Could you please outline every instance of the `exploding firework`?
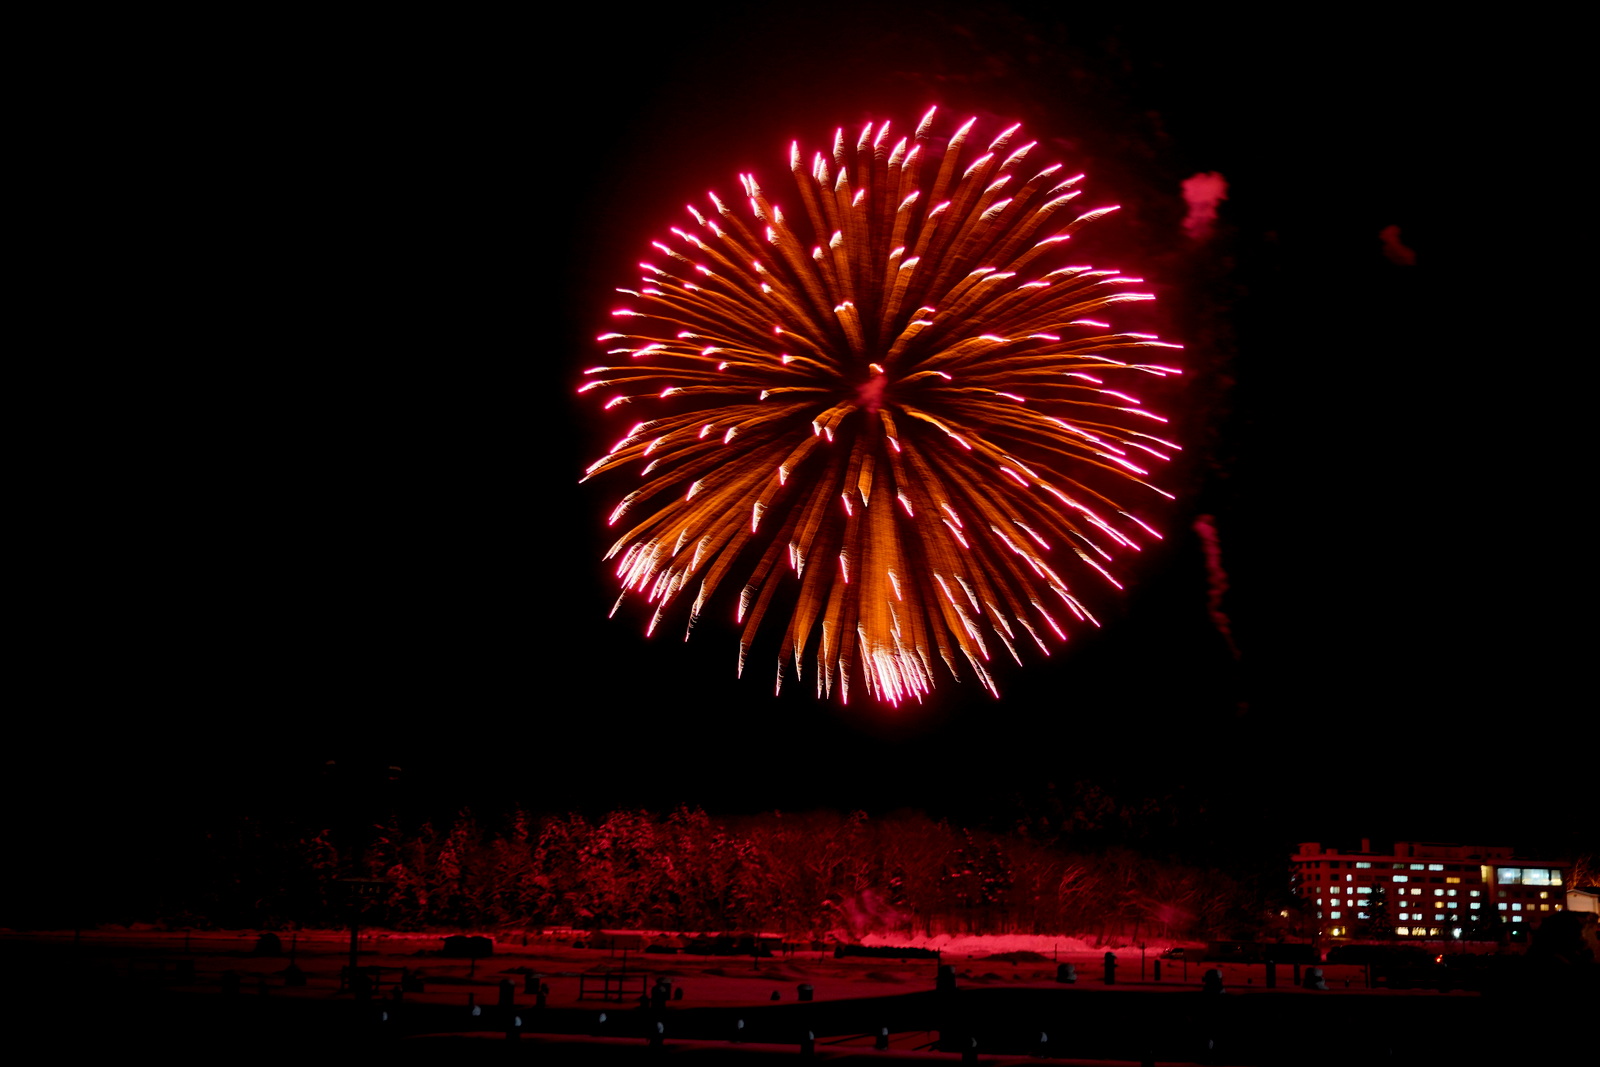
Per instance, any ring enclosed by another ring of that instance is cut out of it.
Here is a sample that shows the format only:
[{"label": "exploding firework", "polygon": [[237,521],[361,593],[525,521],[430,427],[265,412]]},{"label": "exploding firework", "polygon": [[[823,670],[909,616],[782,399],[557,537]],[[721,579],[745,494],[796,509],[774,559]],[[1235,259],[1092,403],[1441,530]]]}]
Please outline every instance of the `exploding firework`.
[{"label": "exploding firework", "polygon": [[1014,125],[981,150],[968,144],[975,119],[942,143],[931,136],[932,110],[909,137],[892,140],[889,123],[867,125],[855,140],[836,133],[831,155],[789,152],[800,209],[792,218],[744,174],[742,211],[710,193],[707,207],[661,242],[602,342],[623,365],[590,368],[581,391],[606,390],[605,409],[634,404],[651,409],[585,476],[640,462],[644,480],[609,516],[627,529],[610,550],[623,588],[655,603],[650,631],[686,602],[690,630],[720,589],[739,581],[740,674],[761,625],[781,618],[777,684],[812,661],[818,696],[862,685],[881,702],[920,699],[933,687],[939,661],[958,679],[966,668],[998,696],[988,662],[996,642],[1021,662],[1018,646],[1031,641],[1047,654],[1072,620],[1097,624],[1071,582],[1111,583],[1112,555],[1156,534],[1134,511],[1164,493],[1149,482],[1146,466],[1177,449],[1123,381],[1177,372],[1144,359],[1176,346],[1095,318],[1121,303],[1153,299],[1132,289],[1141,279],[1069,262],[1072,234],[1116,208],[1077,210],[1079,176],[1030,162],[1036,143],[1021,144]]}]

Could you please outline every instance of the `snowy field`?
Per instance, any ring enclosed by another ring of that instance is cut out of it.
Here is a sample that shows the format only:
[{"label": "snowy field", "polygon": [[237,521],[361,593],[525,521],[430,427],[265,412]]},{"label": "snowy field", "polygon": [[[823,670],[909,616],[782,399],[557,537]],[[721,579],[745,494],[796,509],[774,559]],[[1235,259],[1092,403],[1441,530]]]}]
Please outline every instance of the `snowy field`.
[{"label": "snowy field", "polygon": [[[885,957],[834,957],[832,948],[799,950],[769,957],[664,954],[628,949],[574,947],[575,934],[516,934],[495,942],[493,954],[475,961],[441,955],[444,934],[376,932],[360,936],[359,963],[377,974],[380,995],[411,970],[423,979],[424,992],[407,996],[422,1003],[493,1003],[501,980],[511,981],[520,1000],[531,972],[548,988],[547,1006],[573,1008],[604,1005],[602,975],[624,977],[633,997],[662,977],[682,990],[681,1005],[756,1003],[797,1000],[799,984],[809,984],[817,1001],[912,992],[934,988],[938,963],[951,965],[961,986],[1056,984],[1058,963],[1073,964],[1079,986],[1104,988],[1103,959],[1106,950],[1076,938],[1012,935],[892,939],[869,934],[860,944],[867,947],[908,947],[939,951],[940,960]],[[170,987],[215,990],[225,971],[237,972],[246,991],[266,985],[275,996],[324,997],[340,988],[340,972],[348,961],[349,933],[330,930],[281,934],[282,955],[255,955],[256,931],[186,933],[179,931],[110,928],[83,935],[100,949],[105,963]],[[1198,989],[1205,970],[1218,967],[1226,987],[1241,990],[1265,986],[1265,968],[1259,965],[1187,963],[1163,959],[1158,983],[1155,963],[1171,941],[1147,941],[1145,947],[1117,945],[1116,989]],[[1330,991],[1365,988],[1365,977],[1360,965],[1323,966]],[[621,940],[646,944],[676,936],[652,931],[607,931]],[[70,943],[72,933],[4,935],[26,941]],[[290,953],[307,981],[302,987],[284,984]],[[1276,969],[1279,991],[1291,986],[1293,969],[1283,964]],[[1189,955],[1202,946],[1189,942]]]},{"label": "snowy field", "polygon": [[[1360,966],[1326,966],[1327,992],[1294,988],[1292,967],[1279,964],[1277,989],[1266,989],[1264,966],[1223,965],[1227,997],[1204,996],[1199,979],[1211,965],[1165,960],[1156,980],[1157,944],[1138,946],[1117,947],[1117,982],[1108,987],[1101,970],[1104,949],[1075,939],[1039,937],[946,938],[896,946],[938,949],[940,959],[846,956],[813,947],[768,957],[667,954],[574,945],[575,933],[508,936],[478,960],[443,956],[444,935],[375,932],[360,939],[358,961],[377,986],[361,999],[340,982],[349,952],[348,933],[332,930],[281,935],[281,952],[262,954],[255,931],[190,933],[147,929],[106,929],[86,933],[0,934],[6,1002],[22,1025],[71,1033],[77,1044],[111,1050],[151,1046],[208,1056],[228,1048],[280,1056],[311,1047],[341,1047],[359,1056],[376,1041],[396,1041],[421,1063],[484,1055],[514,1037],[540,1062],[637,1062],[659,1022],[677,1062],[746,1062],[795,1055],[799,1034],[815,1031],[817,1059],[887,1056],[917,1062],[953,1062],[952,1041],[982,1040],[986,1063],[1028,1063],[1041,1033],[1050,1033],[1049,1057],[1064,1062],[1198,1062],[1200,1043],[1215,1038],[1236,1051],[1236,1063],[1352,1063],[1373,1046],[1409,1053],[1522,1046],[1525,1011],[1509,1015],[1479,994],[1428,989],[1368,991]],[[639,1004],[641,995],[664,980],[671,997],[660,1010]],[[616,931],[621,944],[683,939],[680,935]],[[952,997],[935,991],[941,961],[955,972],[957,991]],[[1542,1002],[1540,1018],[1571,1020],[1577,1015]],[[1057,966],[1073,964],[1078,982],[1057,983]],[[1318,1034],[1316,1048],[1299,1045],[1301,1034]]]}]

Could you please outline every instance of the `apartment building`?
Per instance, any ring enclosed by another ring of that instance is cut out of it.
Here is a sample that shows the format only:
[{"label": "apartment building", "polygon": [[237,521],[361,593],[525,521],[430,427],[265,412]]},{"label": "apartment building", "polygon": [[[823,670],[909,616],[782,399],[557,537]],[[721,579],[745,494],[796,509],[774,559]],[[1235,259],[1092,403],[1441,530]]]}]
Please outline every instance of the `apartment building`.
[{"label": "apartment building", "polygon": [[1564,909],[1563,863],[1515,857],[1510,847],[1396,841],[1389,852],[1372,850],[1370,839],[1362,839],[1360,850],[1346,851],[1313,842],[1301,844],[1291,861],[1293,893],[1308,903],[1324,938],[1393,937],[1404,939],[1487,939],[1505,934],[1518,941],[1546,915]]}]

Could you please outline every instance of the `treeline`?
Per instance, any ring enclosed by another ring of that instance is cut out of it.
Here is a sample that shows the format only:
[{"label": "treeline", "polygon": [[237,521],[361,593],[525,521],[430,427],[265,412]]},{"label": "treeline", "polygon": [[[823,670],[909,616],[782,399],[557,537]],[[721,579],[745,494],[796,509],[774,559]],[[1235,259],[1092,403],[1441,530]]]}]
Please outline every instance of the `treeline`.
[{"label": "treeline", "polygon": [[400,928],[648,928],[675,931],[769,931],[793,938],[858,937],[864,934],[1018,933],[1138,937],[1222,935],[1254,923],[1269,904],[1223,873],[1117,847],[1082,853],[1031,839],[1025,829],[999,834],[965,829],[915,813],[874,819],[863,813],[770,814],[738,819],[717,819],[698,809],[682,808],[663,814],[617,810],[593,821],[575,813],[538,817],[520,810],[489,826],[464,809],[449,824],[404,826],[396,819],[355,832],[326,829],[301,834],[289,845],[265,828],[216,842],[213,869],[233,872],[215,883],[188,921],[341,925],[347,918],[351,893],[367,894],[365,922]]}]

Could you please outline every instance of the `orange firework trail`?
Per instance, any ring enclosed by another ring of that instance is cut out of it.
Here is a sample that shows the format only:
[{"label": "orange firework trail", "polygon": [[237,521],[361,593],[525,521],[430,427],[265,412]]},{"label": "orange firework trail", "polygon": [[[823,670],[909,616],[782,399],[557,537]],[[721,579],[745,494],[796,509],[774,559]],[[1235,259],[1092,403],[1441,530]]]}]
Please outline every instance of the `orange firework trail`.
[{"label": "orange firework trail", "polygon": [[797,145],[790,151],[800,210],[793,219],[744,174],[744,204],[709,196],[709,208],[660,243],[602,341],[622,365],[591,368],[582,391],[604,390],[606,408],[645,403],[651,410],[585,476],[639,461],[645,481],[616,506],[610,522],[631,524],[610,551],[623,587],[656,604],[650,629],[687,600],[689,629],[732,574],[739,582],[740,672],[775,597],[785,606],[777,678],[813,660],[818,696],[862,684],[879,701],[919,699],[933,687],[939,660],[959,679],[964,665],[997,694],[987,662],[996,641],[1020,662],[1018,645],[1065,639],[1065,620],[1095,621],[1068,581],[1111,582],[1112,555],[1156,533],[1121,502],[1169,496],[1149,483],[1146,468],[1178,447],[1161,436],[1164,419],[1142,407],[1123,382],[1178,372],[1145,359],[1177,346],[1096,319],[1119,303],[1153,299],[1131,289],[1142,280],[1067,261],[1073,232],[1114,209],[1078,210],[1078,177],[1033,162],[1014,125],[981,149],[970,143],[971,120],[944,143],[930,136],[931,110],[911,137],[891,138],[887,121],[804,162]]}]

